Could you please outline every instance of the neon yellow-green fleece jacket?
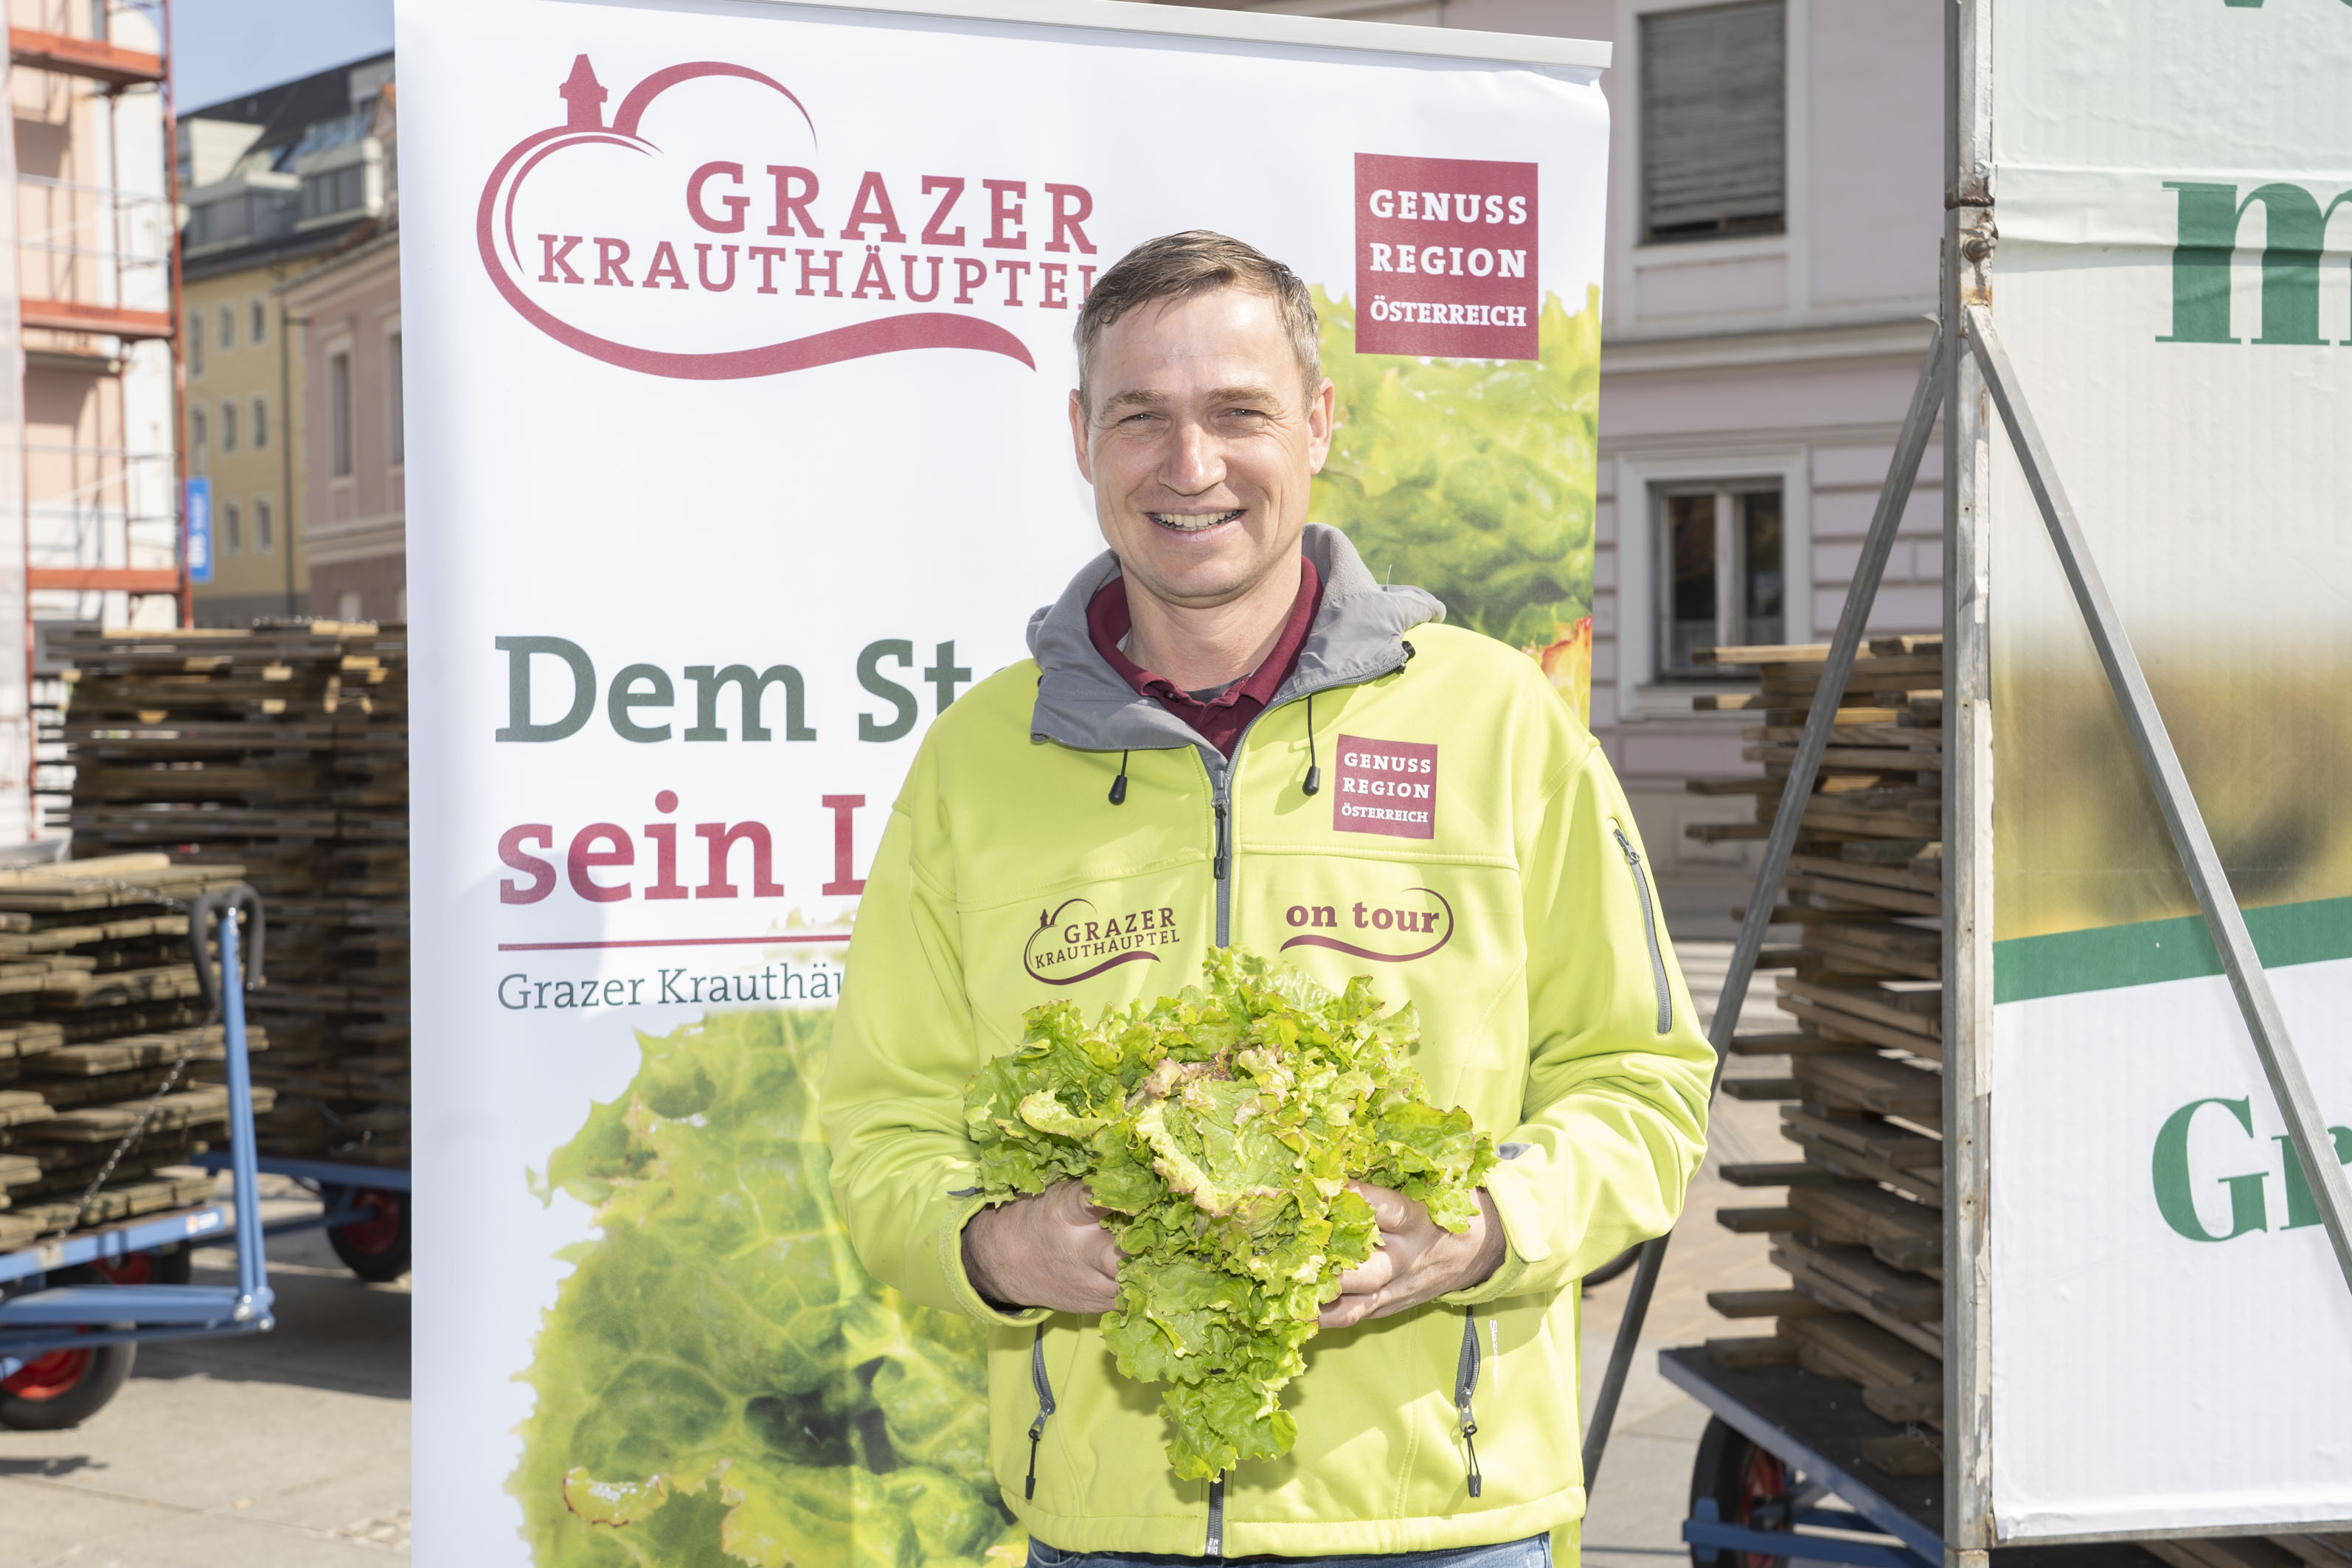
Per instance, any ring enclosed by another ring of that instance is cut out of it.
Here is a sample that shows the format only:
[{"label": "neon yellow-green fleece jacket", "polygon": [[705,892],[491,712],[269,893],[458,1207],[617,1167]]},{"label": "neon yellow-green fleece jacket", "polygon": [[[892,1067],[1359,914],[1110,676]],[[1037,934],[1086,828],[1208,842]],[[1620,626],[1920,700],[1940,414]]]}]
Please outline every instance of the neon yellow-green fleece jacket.
[{"label": "neon yellow-green fleece jacket", "polygon": [[[985,679],[939,718],[925,739],[876,855],[856,923],[823,1104],[835,1197],[863,1262],[913,1300],[992,1324],[991,1459],[1007,1503],[1033,1534],[1059,1549],[1236,1556],[1401,1552],[1523,1539],[1581,1517],[1577,1279],[1631,1244],[1670,1228],[1701,1155],[1712,1058],[1673,959],[1629,809],[1599,747],[1525,656],[1480,635],[1445,627],[1427,594],[1381,586],[1337,531],[1310,526],[1304,545],[1324,582],[1323,602],[1293,673],[1242,738],[1231,763],[1110,669],[1087,638],[1085,606],[1118,569],[1105,554],[1031,625],[1034,658]],[[1423,1028],[1416,1061],[1435,1103],[1465,1107],[1506,1156],[1486,1180],[1508,1243],[1506,1261],[1480,1286],[1308,1342],[1307,1370],[1285,1395],[1299,1424],[1293,1452],[1209,1481],[1179,1481],[1165,1459],[1157,1390],[1119,1375],[1093,1317],[995,1310],[961,1268],[961,1232],[979,1205],[961,1099],[974,1071],[1020,1044],[1025,1008],[1065,997],[1087,1009],[1173,994],[1197,978],[1213,942],[1281,957],[1336,988],[1362,973],[1391,1004],[1416,1003]]]}]

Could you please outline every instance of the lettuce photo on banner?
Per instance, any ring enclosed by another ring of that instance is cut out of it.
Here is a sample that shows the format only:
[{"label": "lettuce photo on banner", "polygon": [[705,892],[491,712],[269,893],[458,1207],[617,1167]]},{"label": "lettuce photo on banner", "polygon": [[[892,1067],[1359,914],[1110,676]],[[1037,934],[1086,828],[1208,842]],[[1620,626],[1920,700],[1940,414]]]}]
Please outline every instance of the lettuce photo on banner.
[{"label": "lettuce photo on banner", "polygon": [[1598,289],[1588,290],[1583,310],[1571,317],[1558,295],[1547,295],[1539,313],[1538,361],[1495,361],[1358,354],[1353,306],[1315,289],[1323,367],[1337,388],[1337,419],[1330,456],[1313,485],[1312,517],[1346,531],[1376,577],[1430,590],[1447,605],[1449,622],[1485,633],[1538,657],[1555,687],[1584,715],[1589,710],[1600,344]]},{"label": "lettuce photo on banner", "polygon": [[815,1098],[834,1020],[829,1010],[719,1013],[663,1037],[639,1037],[644,1060],[635,1079],[551,1157],[540,1193],[564,1192],[593,1207],[599,1236],[566,1250],[573,1268],[545,1318],[525,1380],[538,1392],[509,1489],[520,1501],[537,1568],[900,1568],[1019,1563],[1024,1554],[986,1462],[985,1331],[978,1324],[906,1304],[863,1271],[833,1205]]},{"label": "lettuce photo on banner", "polygon": [[1169,1385],[1160,1405],[1172,1431],[1166,1450],[1179,1478],[1205,1480],[1245,1460],[1276,1458],[1291,1449],[1298,1426],[1281,1401],[1342,1273],[1369,1258],[1378,1240],[1372,1209],[1349,1181],[1383,1185],[1425,1205],[1435,1223],[1460,1234],[1477,1212],[1475,1190],[1496,1159],[1492,1142],[1463,1110],[1433,1108],[1410,1059],[1419,1031],[1412,1005],[1390,1014],[1361,975],[1335,994],[1293,968],[1225,948],[1212,952],[1202,984],[1173,996],[1106,1011],[1091,1026],[1067,1000],[1030,1009],[1024,1046],[977,1073],[965,1100],[984,1199],[1005,1202],[1069,1178],[1083,1179],[1122,1250],[1117,1306],[1100,1321],[1122,1374]]}]

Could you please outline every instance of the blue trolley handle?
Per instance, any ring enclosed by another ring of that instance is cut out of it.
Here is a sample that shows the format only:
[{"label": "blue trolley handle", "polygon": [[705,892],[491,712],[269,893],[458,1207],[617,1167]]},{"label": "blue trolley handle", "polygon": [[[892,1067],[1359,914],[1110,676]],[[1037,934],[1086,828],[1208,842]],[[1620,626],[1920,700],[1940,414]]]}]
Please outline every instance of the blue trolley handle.
[{"label": "blue trolley handle", "polygon": [[209,1009],[217,1016],[223,1009],[223,999],[215,972],[215,944],[212,921],[244,914],[245,923],[237,945],[244,990],[258,989],[264,984],[263,960],[265,939],[265,921],[262,898],[251,885],[242,882],[201,893],[188,907],[188,939],[201,993]]},{"label": "blue trolley handle", "polygon": [[[232,1315],[239,1324],[257,1320],[260,1328],[269,1327],[273,1293],[268,1285],[258,1205],[257,1155],[244,1004],[246,991],[262,984],[263,904],[256,889],[243,882],[202,893],[189,904],[189,941],[202,993],[223,1025],[223,1059],[229,1103],[227,1111],[236,1243],[237,1300]],[[218,921],[218,946],[236,982],[225,986],[213,975],[215,921]],[[246,931],[239,931],[238,915],[245,915]]]}]

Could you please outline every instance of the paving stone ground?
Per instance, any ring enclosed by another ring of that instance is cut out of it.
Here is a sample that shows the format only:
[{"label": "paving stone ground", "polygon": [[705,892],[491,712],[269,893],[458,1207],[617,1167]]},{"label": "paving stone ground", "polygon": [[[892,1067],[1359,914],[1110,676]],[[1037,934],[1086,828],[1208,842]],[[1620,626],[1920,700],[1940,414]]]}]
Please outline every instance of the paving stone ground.
[{"label": "paving stone ground", "polygon": [[[0,1563],[14,1568],[337,1568],[405,1561],[409,1536],[409,1285],[364,1285],[342,1268],[316,1229],[273,1238],[268,1250],[278,1326],[271,1334],[144,1346],[121,1394],[79,1429],[56,1433],[0,1431]],[[271,1179],[264,1219],[317,1208],[299,1190]],[[233,1255],[214,1247],[194,1258],[198,1283],[233,1282]]]}]

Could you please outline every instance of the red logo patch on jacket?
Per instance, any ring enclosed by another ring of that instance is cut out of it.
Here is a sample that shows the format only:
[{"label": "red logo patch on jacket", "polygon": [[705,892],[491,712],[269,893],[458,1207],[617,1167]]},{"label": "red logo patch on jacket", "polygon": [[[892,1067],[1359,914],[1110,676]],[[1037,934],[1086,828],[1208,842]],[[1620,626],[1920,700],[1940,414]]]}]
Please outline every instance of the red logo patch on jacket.
[{"label": "red logo patch on jacket", "polygon": [[1340,735],[1332,823],[1335,830],[1428,839],[1434,836],[1437,745],[1357,738]]}]

